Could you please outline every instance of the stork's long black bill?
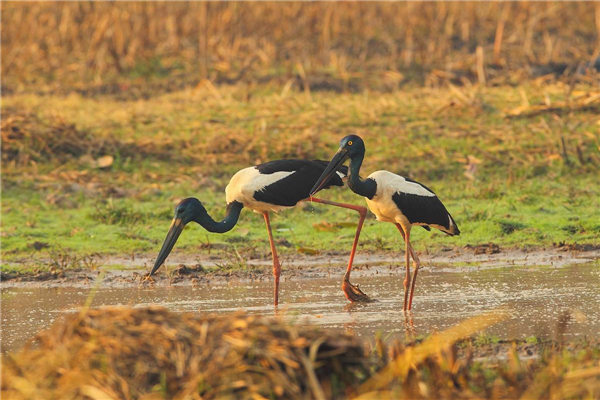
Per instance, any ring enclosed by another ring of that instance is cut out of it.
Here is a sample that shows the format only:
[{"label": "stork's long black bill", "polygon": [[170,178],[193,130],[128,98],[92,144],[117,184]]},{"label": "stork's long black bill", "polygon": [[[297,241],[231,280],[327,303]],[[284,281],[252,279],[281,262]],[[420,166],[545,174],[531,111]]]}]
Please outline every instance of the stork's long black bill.
[{"label": "stork's long black bill", "polygon": [[170,253],[173,248],[185,225],[181,219],[175,218],[173,221],[165,239],[162,246],[150,275],[153,275],[160,267],[164,262]]},{"label": "stork's long black bill", "polygon": [[349,157],[348,150],[341,147],[336,153],[326,168],[313,187],[309,195],[312,196],[317,192],[322,189],[333,175],[338,169],[346,160]]}]

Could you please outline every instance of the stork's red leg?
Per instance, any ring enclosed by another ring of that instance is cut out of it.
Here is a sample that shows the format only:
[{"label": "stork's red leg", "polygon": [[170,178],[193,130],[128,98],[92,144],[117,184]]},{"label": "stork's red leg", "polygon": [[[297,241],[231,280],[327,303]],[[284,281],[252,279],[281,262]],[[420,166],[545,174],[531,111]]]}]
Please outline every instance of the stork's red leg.
[{"label": "stork's red leg", "polygon": [[273,238],[272,233],[268,211],[263,213],[268,233],[271,249],[273,261],[273,272],[275,285],[274,290],[274,305],[277,306],[278,304],[278,297],[279,283],[281,271],[281,265],[279,261],[275,245]]},{"label": "stork's red leg", "polygon": [[342,284],[342,289],[346,298],[351,302],[372,301],[368,295],[367,295],[359,289],[358,285],[351,284],[350,280],[350,276],[359,239],[363,224],[366,217],[367,211],[366,207],[343,203],[339,203],[312,197],[309,201],[355,210],[360,214],[360,217],[354,239],[346,272]]},{"label": "stork's red leg", "polygon": [[408,310],[411,310],[412,306],[412,302],[414,294],[416,280],[418,272],[420,265],[420,261],[418,257],[413,250],[411,245],[406,239],[404,230],[400,224],[395,224],[399,231],[405,243],[408,243],[408,247],[410,254],[415,262],[415,270],[413,275],[410,289],[410,293],[408,305]]},{"label": "stork's red leg", "polygon": [[[410,246],[410,252],[411,256],[415,262],[415,263],[420,265],[420,261],[418,257],[414,252],[412,246]],[[405,235],[404,230],[401,225],[396,223],[397,224],[395,224],[399,231],[402,237],[404,242],[406,243]]]},{"label": "stork's red leg", "polygon": [[405,253],[406,257],[405,259],[406,265],[406,276],[404,282],[404,298],[403,309],[405,312],[408,308],[408,303],[409,291],[411,283],[410,270],[410,256],[411,248],[409,240],[410,240],[410,228],[403,227],[404,233],[404,239],[406,247]]},{"label": "stork's red leg", "polygon": [[406,311],[404,312],[405,316],[405,328],[406,336],[407,340],[411,340],[415,335],[415,330],[413,317],[411,312],[410,311]]},{"label": "stork's red leg", "polygon": [[412,280],[409,299],[408,310],[412,310],[412,305],[415,288],[416,280],[420,264],[418,257],[412,256],[415,261],[415,268]]}]

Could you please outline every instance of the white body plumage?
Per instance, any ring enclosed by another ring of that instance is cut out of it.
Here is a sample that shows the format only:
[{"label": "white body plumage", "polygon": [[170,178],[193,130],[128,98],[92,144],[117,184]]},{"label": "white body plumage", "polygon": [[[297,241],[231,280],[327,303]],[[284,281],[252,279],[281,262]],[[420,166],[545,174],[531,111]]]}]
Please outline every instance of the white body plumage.
[{"label": "white body plumage", "polygon": [[[327,162],[318,160],[279,160],[239,170],[231,179],[226,189],[226,200],[229,205],[233,200],[258,213],[271,212],[276,212],[293,207],[300,201],[308,198],[311,187],[326,167]],[[333,186],[343,186],[344,173],[337,171],[337,175],[329,181],[325,188]]]},{"label": "white body plumage", "polygon": [[376,181],[377,187],[377,191],[375,196],[371,199],[366,198],[367,205],[379,221],[385,222],[398,223],[405,227],[412,225],[421,226],[429,226],[450,233],[453,229],[455,224],[448,213],[449,228],[438,224],[415,222],[417,221],[410,222],[405,213],[413,212],[416,210],[402,210],[394,199],[394,196],[398,194],[404,194],[414,199],[413,202],[417,208],[420,202],[418,197],[425,198],[437,198],[434,193],[422,185],[416,182],[407,180],[404,177],[384,170],[371,173],[367,178]]},{"label": "white body plumage", "polygon": [[295,171],[280,171],[270,174],[261,174],[259,170],[255,167],[248,167],[237,172],[231,179],[225,190],[226,194],[226,201],[228,204],[234,201],[242,203],[244,207],[252,209],[253,211],[261,214],[267,211],[272,212],[278,212],[285,209],[291,208],[291,206],[283,206],[257,201],[254,196],[256,192],[260,192],[266,187],[295,173]]}]

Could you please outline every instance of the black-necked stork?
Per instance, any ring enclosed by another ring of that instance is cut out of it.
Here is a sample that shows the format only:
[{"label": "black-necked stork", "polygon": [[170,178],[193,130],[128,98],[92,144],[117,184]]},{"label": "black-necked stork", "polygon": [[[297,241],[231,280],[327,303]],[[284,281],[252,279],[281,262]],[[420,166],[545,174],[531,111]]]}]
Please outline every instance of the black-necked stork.
[{"label": "black-necked stork", "polygon": [[[363,180],[359,175],[365,153],[365,146],[363,141],[359,136],[350,135],[343,138],[340,143],[340,147],[310,193],[312,194],[323,188],[334,172],[341,167],[346,160],[350,158],[350,165],[348,173],[348,187],[354,192],[365,197],[368,207],[375,215],[378,221],[394,223],[405,241],[406,247],[406,277],[404,282],[405,292],[403,310],[411,310],[416,279],[420,263],[410,244],[410,234],[412,226],[421,226],[427,230],[432,227],[452,236],[461,234],[454,220],[434,192],[425,186],[415,181],[384,170],[374,172]],[[414,276],[411,285],[409,254],[413,257],[415,264]],[[409,287],[410,285],[410,299],[408,299]]]},{"label": "black-necked stork", "polygon": [[[298,202],[308,200],[310,190],[328,165],[327,161],[290,159],[273,161],[240,170],[231,179],[226,189],[226,200],[227,206],[225,218],[218,223],[208,213],[200,201],[195,198],[186,198],[175,207],[175,215],[150,275],[154,274],[167,258],[185,225],[193,221],[199,224],[210,232],[223,233],[230,231],[237,223],[241,210],[245,207],[263,215],[267,228],[273,260],[273,271],[275,283],[274,292],[274,304],[278,306],[278,293],[281,268],[270,225],[269,212],[275,212],[296,206]],[[346,275],[351,270],[361,229],[366,215],[365,207],[312,198],[311,201],[351,209],[359,212],[360,217],[350,256]],[[343,180],[347,174],[348,168],[342,166],[333,170],[329,177],[320,185],[320,189],[344,185]],[[356,286],[349,284],[343,291],[349,300],[367,296]]]}]

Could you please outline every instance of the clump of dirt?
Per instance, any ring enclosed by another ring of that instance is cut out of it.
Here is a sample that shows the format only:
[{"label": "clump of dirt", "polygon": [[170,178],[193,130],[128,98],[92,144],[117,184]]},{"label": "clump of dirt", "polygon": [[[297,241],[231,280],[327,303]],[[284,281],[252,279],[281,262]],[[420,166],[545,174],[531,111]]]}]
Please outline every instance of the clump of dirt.
[{"label": "clump of dirt", "polygon": [[32,242],[34,243],[30,243],[29,242],[28,247],[32,248],[37,251],[48,248],[50,247],[49,243],[45,242],[37,241]]},{"label": "clump of dirt", "polygon": [[501,252],[501,250],[500,246],[494,243],[485,243],[487,244],[473,245],[466,245],[465,248],[473,250],[473,251],[475,255],[486,254],[496,254]]},{"label": "clump of dirt", "polygon": [[199,264],[192,266],[187,266],[181,263],[173,272],[169,274],[169,283],[173,284],[174,283],[184,282],[189,280],[192,284],[199,283],[201,281],[205,281],[209,279],[210,274],[203,266]]},{"label": "clump of dirt", "polygon": [[7,281],[14,280],[18,282],[41,282],[60,279],[65,277],[64,271],[60,270],[54,270],[44,271],[36,270],[32,272],[0,272],[0,279],[3,281]]},{"label": "clump of dirt", "polygon": [[554,246],[563,251],[579,251],[583,252],[588,251],[593,251],[598,250],[600,249],[600,245],[588,244],[570,243],[560,242],[558,243],[554,243]]},{"label": "clump of dirt", "polygon": [[131,282],[137,282],[144,285],[167,281],[169,284],[188,283],[192,285],[207,282],[212,280],[223,281],[228,281],[229,279],[260,280],[271,276],[262,268],[253,266],[242,270],[238,269],[226,269],[208,270],[199,264],[192,266],[188,266],[181,264],[176,268],[169,272],[160,272],[165,270],[159,270],[155,275],[151,276],[147,273],[142,273],[134,272],[131,278],[126,278]]},{"label": "clump of dirt", "polygon": [[207,273],[206,269],[199,264],[189,267],[183,264],[181,264],[175,269],[174,273],[178,275],[202,274]]}]

